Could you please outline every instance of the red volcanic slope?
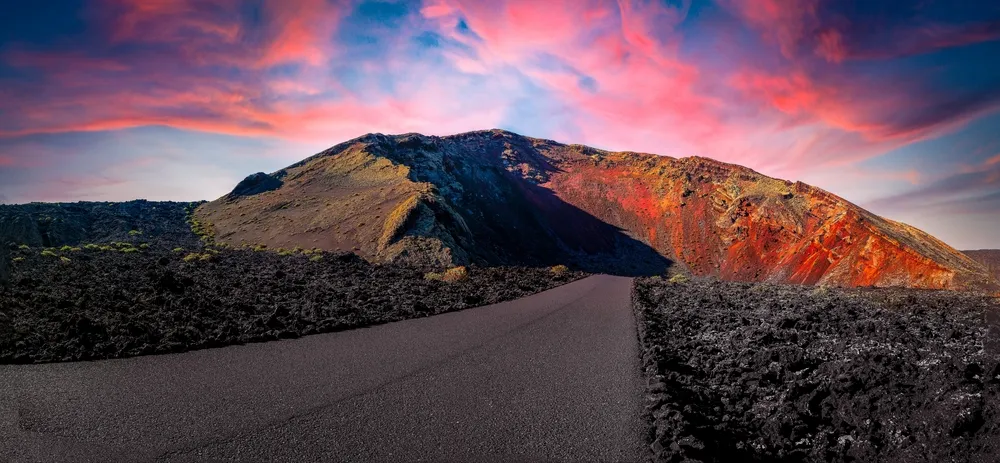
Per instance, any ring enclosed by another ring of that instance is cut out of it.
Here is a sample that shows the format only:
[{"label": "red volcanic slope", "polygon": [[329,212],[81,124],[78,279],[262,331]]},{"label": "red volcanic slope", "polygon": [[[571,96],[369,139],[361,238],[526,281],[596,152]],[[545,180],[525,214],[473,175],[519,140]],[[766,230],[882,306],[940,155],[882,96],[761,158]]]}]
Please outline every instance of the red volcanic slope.
[{"label": "red volcanic slope", "polygon": [[698,157],[679,159],[629,153],[599,153],[588,162],[568,158],[562,165],[565,171],[554,176],[549,186],[567,200],[643,237],[653,247],[680,260],[696,275],[717,275],[725,279],[850,286],[891,285],[933,288],[948,288],[991,283],[980,265],[935,238],[908,225],[881,218],[833,194],[799,182],[794,183],[766,177],[747,168]]},{"label": "red volcanic slope", "polygon": [[[848,286],[903,286],[927,288],[996,288],[997,280],[980,264],[920,230],[875,215],[835,195],[809,185],[770,178],[746,168],[699,157],[679,158],[626,152],[609,152],[578,145],[567,145],[495,130],[444,137],[368,135],[342,144],[281,171],[241,183],[243,193],[230,195],[201,207],[198,216],[215,227],[219,239],[232,243],[351,249],[371,260],[447,264],[544,263],[579,260],[591,255],[611,255],[631,261],[641,247],[672,259],[695,275],[715,275],[725,279]],[[248,186],[269,184],[262,192]]]}]

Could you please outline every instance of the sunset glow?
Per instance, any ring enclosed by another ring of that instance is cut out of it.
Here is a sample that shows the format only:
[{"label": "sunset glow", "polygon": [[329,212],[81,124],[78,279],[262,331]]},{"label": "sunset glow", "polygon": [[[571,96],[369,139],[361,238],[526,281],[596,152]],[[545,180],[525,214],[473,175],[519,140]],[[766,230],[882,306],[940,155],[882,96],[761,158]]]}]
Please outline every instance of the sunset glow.
[{"label": "sunset glow", "polygon": [[444,135],[496,127],[531,136],[610,149],[648,152],[675,157],[703,156],[747,166],[770,176],[802,181],[829,190],[877,213],[919,227],[960,249],[1000,247],[1000,6],[994,2],[882,2],[811,0],[435,0],[411,1],[309,0],[99,0],[47,2],[45,8],[10,1],[0,12],[0,202],[154,199],[159,200],[215,199],[250,172],[273,171],[340,142],[369,132]]}]

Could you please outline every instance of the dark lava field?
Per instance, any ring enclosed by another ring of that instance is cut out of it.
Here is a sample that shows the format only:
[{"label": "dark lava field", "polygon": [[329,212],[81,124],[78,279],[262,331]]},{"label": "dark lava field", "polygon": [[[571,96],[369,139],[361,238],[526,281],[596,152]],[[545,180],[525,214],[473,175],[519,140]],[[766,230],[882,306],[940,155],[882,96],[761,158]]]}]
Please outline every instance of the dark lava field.
[{"label": "dark lava field", "polygon": [[633,297],[639,322],[648,385],[648,418],[653,424],[650,431],[657,462],[679,461],[996,462],[1000,451],[1000,358],[996,323],[1000,299],[968,293],[890,289],[836,289],[698,280],[673,283],[654,277],[636,280]]},{"label": "dark lava field", "polygon": [[468,268],[466,278],[451,282],[427,279],[421,269],[373,265],[352,254],[313,253],[309,255],[233,249],[204,250],[198,254],[159,247],[93,246],[51,250],[19,247],[12,251],[12,271],[10,287],[0,289],[0,364],[103,359],[172,352],[309,335],[447,312],[519,298],[580,278],[579,272],[554,273],[549,268]]},{"label": "dark lava field", "polygon": [[9,285],[0,284],[0,364],[104,359],[171,352],[296,337],[442,313],[519,298],[580,278],[586,274],[565,269],[505,267],[477,268],[432,275],[422,268],[371,264],[355,255],[298,249],[234,248],[215,244],[209,232],[190,217],[196,203],[137,201],[124,202],[36,203],[21,205],[0,205],[0,243],[9,253]]}]

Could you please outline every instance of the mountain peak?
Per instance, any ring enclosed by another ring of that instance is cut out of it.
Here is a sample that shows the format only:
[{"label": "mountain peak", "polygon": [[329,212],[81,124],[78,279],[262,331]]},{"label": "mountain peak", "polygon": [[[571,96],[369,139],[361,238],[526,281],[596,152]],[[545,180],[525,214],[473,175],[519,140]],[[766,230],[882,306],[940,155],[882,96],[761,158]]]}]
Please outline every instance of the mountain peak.
[{"label": "mountain peak", "polygon": [[981,265],[920,230],[875,215],[835,195],[802,183],[772,178],[745,167],[698,156],[680,158],[628,152],[616,152],[522,136],[499,128],[446,136],[368,134],[333,147],[273,174],[280,184],[259,173],[240,184],[241,193],[202,206],[197,213],[203,222],[213,224],[219,240],[232,244],[247,243],[353,251],[370,260],[428,266],[458,265],[467,263],[541,265],[568,264],[596,272],[628,274],[660,273],[671,263],[692,273],[738,280],[850,286],[907,286],[929,288],[965,288],[996,287],[996,279]]}]

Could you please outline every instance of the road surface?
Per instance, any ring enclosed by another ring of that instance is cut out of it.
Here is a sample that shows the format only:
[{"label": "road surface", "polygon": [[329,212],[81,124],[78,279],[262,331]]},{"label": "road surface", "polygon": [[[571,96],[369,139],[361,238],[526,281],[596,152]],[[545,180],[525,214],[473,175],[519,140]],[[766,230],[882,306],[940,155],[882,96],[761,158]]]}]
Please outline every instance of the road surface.
[{"label": "road surface", "polygon": [[0,461],[637,461],[645,458],[644,426],[640,417],[643,392],[634,319],[629,304],[630,279],[609,276],[595,276],[516,301],[430,317],[292,340],[118,360],[39,365],[0,366]]}]

